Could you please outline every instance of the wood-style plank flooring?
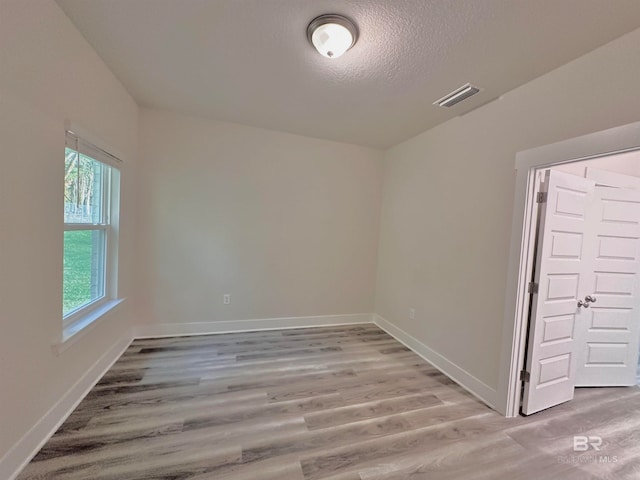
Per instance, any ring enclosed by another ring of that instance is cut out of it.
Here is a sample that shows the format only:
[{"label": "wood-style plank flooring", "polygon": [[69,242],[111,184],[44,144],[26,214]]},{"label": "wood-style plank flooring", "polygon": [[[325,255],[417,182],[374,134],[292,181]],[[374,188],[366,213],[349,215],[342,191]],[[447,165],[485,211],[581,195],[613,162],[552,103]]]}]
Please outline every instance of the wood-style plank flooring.
[{"label": "wood-style plank flooring", "polygon": [[[640,479],[640,388],[577,389],[576,400],[527,418],[505,419],[482,404],[445,376],[374,325],[358,325],[202,336],[136,340],[114,365],[20,475],[18,479],[101,480],[172,479],[270,480],[533,479]],[[599,435],[604,440],[600,451],[573,452],[573,435]]]}]

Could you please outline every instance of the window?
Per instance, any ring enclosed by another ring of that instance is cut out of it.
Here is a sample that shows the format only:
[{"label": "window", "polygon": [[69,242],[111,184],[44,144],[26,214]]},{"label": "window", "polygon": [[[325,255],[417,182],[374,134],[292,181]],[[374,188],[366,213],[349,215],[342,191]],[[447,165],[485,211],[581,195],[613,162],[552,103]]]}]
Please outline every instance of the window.
[{"label": "window", "polygon": [[64,196],[63,301],[62,310],[64,327],[72,324],[116,296],[115,276],[117,251],[117,229],[113,227],[118,215],[117,209],[118,203],[119,171],[114,164],[117,159],[89,143],[82,140],[71,132],[67,132],[65,155]]}]

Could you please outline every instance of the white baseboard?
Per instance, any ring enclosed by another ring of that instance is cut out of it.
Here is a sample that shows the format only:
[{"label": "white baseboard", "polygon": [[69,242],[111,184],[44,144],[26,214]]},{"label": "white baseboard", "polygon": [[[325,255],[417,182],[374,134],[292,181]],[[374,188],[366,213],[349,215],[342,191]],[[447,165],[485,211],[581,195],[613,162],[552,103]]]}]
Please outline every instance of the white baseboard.
[{"label": "white baseboard", "polygon": [[150,338],[174,336],[182,336],[229,333],[264,330],[344,325],[351,324],[373,323],[372,314],[347,314],[343,315],[333,315],[277,318],[242,320],[210,322],[178,323],[147,325],[140,325],[134,328],[134,338]]},{"label": "white baseboard", "polygon": [[105,374],[131,343],[132,337],[128,335],[118,341],[93,364],[86,372],[60,399],[0,460],[0,478],[10,480],[15,479],[21,471],[36,454],[62,424],[100,379]]},{"label": "white baseboard", "polygon": [[495,403],[497,396],[497,391],[484,383],[460,367],[427,346],[400,328],[376,314],[374,314],[374,323],[424,359],[490,407],[495,409]]}]

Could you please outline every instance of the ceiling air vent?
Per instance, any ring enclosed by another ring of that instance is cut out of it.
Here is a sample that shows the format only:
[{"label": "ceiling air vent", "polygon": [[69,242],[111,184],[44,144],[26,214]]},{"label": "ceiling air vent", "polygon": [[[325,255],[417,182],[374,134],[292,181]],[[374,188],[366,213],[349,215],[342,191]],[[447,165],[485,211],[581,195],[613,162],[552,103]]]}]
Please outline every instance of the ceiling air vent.
[{"label": "ceiling air vent", "polygon": [[479,88],[468,83],[449,94],[438,100],[433,104],[442,107],[451,107],[456,104],[474,95],[480,91]]}]

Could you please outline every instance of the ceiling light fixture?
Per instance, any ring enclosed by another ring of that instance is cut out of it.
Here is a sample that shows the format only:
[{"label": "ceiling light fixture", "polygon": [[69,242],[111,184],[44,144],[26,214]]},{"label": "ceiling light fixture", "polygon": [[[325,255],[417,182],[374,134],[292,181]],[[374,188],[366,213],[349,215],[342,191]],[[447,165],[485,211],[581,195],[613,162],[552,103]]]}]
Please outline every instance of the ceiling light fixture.
[{"label": "ceiling light fixture", "polygon": [[320,54],[328,58],[338,58],[348,50],[356,43],[358,36],[358,30],[354,22],[344,16],[332,14],[322,15],[312,20],[307,29],[307,38]]}]

